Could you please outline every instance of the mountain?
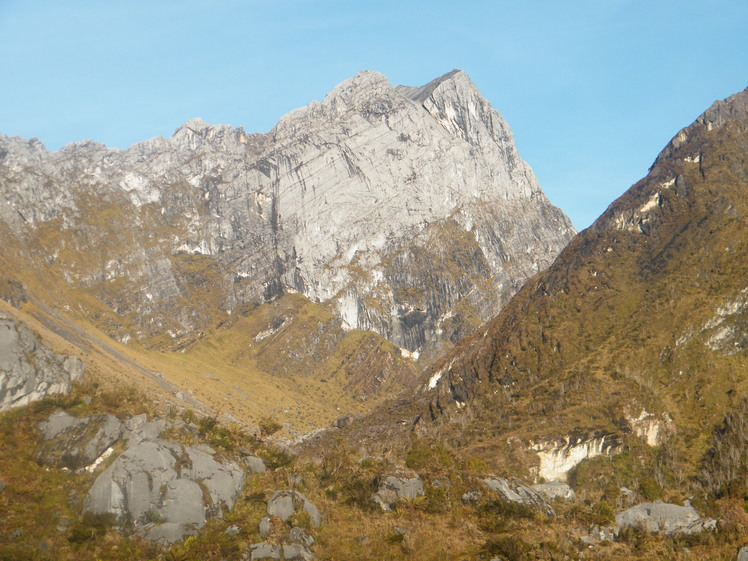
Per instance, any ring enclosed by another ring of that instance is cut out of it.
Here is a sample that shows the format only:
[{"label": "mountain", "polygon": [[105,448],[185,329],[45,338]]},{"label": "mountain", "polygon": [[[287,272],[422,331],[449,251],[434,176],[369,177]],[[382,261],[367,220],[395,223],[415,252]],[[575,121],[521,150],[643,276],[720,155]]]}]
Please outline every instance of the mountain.
[{"label": "mountain", "polygon": [[[175,373],[177,356],[154,368],[189,390],[215,391],[206,380],[231,369],[267,379],[297,377],[324,383],[337,379],[331,391],[360,399],[408,387],[417,375],[411,357],[428,363],[497,312],[529,277],[548,266],[575,231],[566,216],[546,200],[529,167],[518,156],[508,126],[462,71],[453,71],[420,88],[392,87],[381,73],[363,72],[339,85],[322,100],[288,113],[268,134],[249,134],[225,125],[211,126],[196,118],[180,126],[171,139],[155,138],[118,151],[87,140],[48,153],[37,139],[0,138],[0,238],[7,249],[0,257],[4,287],[21,287],[32,306],[42,307],[78,325],[85,324],[130,347],[147,351],[185,351],[210,363],[194,377]],[[242,415],[228,389],[210,398]],[[232,340],[233,348],[214,352],[218,340]],[[329,391],[315,402],[330,403]],[[249,391],[243,380],[236,391]]]},{"label": "mountain", "polygon": [[[421,88],[391,87],[383,75],[365,71],[335,88],[324,100],[289,113],[267,134],[249,134],[225,125],[210,126],[198,119],[183,124],[171,139],[155,138],[122,151],[86,141],[49,154],[38,141],[5,137],[0,142],[4,233],[24,252],[16,258],[27,267],[53,269],[71,288],[82,289],[104,305],[98,323],[115,338],[159,348],[179,347],[193,340],[200,331],[231,319],[230,315],[293,290],[324,304],[352,328],[373,330],[415,354],[458,339],[494,314],[529,276],[546,267],[574,233],[568,219],[546,201],[529,167],[519,158],[507,125],[462,71],[454,71]],[[210,297],[198,290],[210,285]]]}]

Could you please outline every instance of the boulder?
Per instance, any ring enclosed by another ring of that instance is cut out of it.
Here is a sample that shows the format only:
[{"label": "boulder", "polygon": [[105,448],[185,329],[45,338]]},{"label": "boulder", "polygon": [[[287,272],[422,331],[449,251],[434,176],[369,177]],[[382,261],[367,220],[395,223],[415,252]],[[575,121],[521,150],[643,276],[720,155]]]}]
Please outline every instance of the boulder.
[{"label": "boulder", "polygon": [[114,415],[105,415],[77,418],[63,411],[56,411],[47,420],[40,423],[40,429],[42,433],[42,442],[37,453],[37,459],[41,464],[77,470],[92,466],[122,436],[122,423]]},{"label": "boulder", "polygon": [[55,353],[42,344],[31,330],[23,323],[0,311],[0,411],[18,407],[53,394],[68,393],[72,386],[72,382],[80,378],[86,368],[79,358]]},{"label": "boulder", "polygon": [[565,483],[552,481],[553,482],[548,482],[529,486],[535,491],[543,495],[549,499],[555,499],[572,500],[577,497],[571,487]]},{"label": "boulder", "polygon": [[292,544],[284,544],[282,547],[283,559],[286,561],[310,561],[314,559],[314,555],[310,552],[308,548],[303,545],[296,543]]},{"label": "boulder", "polygon": [[737,561],[748,561],[748,546],[745,546],[740,549],[737,556]]},{"label": "boulder", "polygon": [[482,494],[476,489],[471,489],[462,495],[461,502],[464,504],[476,504],[480,501]]},{"label": "boulder", "polygon": [[242,458],[242,460],[249,472],[254,474],[265,473],[267,468],[264,462],[261,458],[251,455],[247,455]]},{"label": "boulder", "polygon": [[296,527],[291,529],[289,536],[289,541],[300,544],[306,547],[311,547],[315,542],[314,538],[306,533],[303,529]]},{"label": "boulder", "polygon": [[680,533],[691,534],[716,528],[716,520],[701,517],[693,507],[670,504],[659,502],[643,503],[616,514],[616,524],[622,528],[634,526],[640,526],[651,532],[669,534]]},{"label": "boulder", "polygon": [[279,490],[274,493],[267,502],[267,513],[271,516],[276,516],[285,522],[288,522],[291,516],[297,512],[303,511],[309,515],[312,526],[319,527],[321,523],[321,516],[316,506],[307,499],[304,495],[297,491],[289,490]]},{"label": "boulder", "polygon": [[281,547],[267,543],[259,543],[250,545],[250,561],[257,561],[267,559],[281,559]]},{"label": "boulder", "polygon": [[[85,500],[84,511],[114,514],[119,522],[139,530],[148,538],[169,543],[178,540],[191,531],[204,525],[208,517],[221,516],[223,509],[231,509],[244,484],[244,471],[233,462],[224,462],[200,450],[160,439],[141,441],[130,447],[121,455],[96,479]],[[154,526],[156,520],[163,522]]]},{"label": "boulder", "polygon": [[406,475],[399,472],[394,475],[390,475],[383,478],[380,481],[377,493],[373,495],[373,500],[378,503],[383,510],[388,511],[392,509],[392,505],[403,499],[413,500],[425,494],[423,484],[420,478],[416,475]]},{"label": "boulder", "polygon": [[524,505],[537,510],[548,516],[555,516],[555,511],[542,495],[517,479],[508,479],[492,476],[483,480],[483,482],[489,490],[495,492],[500,499]]}]

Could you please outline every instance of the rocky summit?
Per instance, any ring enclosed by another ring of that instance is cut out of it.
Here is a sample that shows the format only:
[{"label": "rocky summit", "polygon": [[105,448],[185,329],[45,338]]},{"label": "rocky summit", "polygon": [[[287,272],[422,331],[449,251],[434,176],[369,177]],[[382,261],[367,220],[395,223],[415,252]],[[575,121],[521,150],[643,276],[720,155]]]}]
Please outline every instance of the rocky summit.
[{"label": "rocky summit", "polygon": [[529,167],[518,155],[508,126],[463,72],[455,70],[419,88],[392,87],[383,75],[365,71],[335,87],[323,100],[288,113],[268,134],[247,134],[244,129],[192,120],[179,127],[170,139],[154,138],[120,151],[89,141],[74,143],[50,154],[38,140],[0,137],[0,231],[5,247],[3,274],[49,304],[87,318],[114,339],[160,349],[178,349],[285,293],[297,292],[333,311],[344,327],[375,331],[411,355],[431,359],[496,314],[526,280],[549,265],[575,232],[567,217],[547,201]]}]

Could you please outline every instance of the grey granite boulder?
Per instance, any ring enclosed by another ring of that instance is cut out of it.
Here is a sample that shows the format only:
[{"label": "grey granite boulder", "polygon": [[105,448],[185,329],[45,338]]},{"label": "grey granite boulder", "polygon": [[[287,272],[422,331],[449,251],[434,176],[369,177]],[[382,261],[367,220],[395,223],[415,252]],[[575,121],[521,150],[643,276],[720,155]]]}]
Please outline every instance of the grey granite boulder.
[{"label": "grey granite boulder", "polygon": [[122,423],[112,415],[106,415],[78,418],[70,415],[63,411],[57,411],[39,425],[42,433],[42,442],[37,453],[37,459],[41,464],[72,469],[81,469],[91,465],[107,451],[122,435]]},{"label": "grey granite boulder", "polygon": [[407,475],[399,472],[394,475],[390,475],[383,478],[380,481],[377,493],[373,495],[373,500],[385,511],[391,510],[393,505],[399,501],[404,499],[413,500],[420,496],[424,496],[424,487],[420,478],[416,475]]},{"label": "grey granite boulder", "polygon": [[254,544],[250,545],[250,561],[257,561],[267,559],[281,559],[281,550],[279,546],[274,545],[262,542],[262,543]]},{"label": "grey granite boulder", "polygon": [[561,482],[557,482],[553,481],[534,485],[531,486],[532,489],[550,499],[555,499],[572,500],[576,498],[576,495],[569,485]]},{"label": "grey granite boulder", "polygon": [[[208,517],[221,516],[223,509],[231,509],[244,484],[244,471],[233,462],[222,462],[217,458],[197,449],[158,439],[141,441],[130,447],[96,479],[85,500],[84,510],[96,513],[110,513],[115,515],[120,523],[142,530],[146,537],[166,542],[176,541],[193,529],[204,525]],[[154,521],[163,522],[154,527]]]},{"label": "grey granite boulder", "polygon": [[314,559],[314,555],[310,552],[308,548],[303,545],[296,543],[292,544],[284,544],[282,547],[283,559],[286,561],[310,561]]},{"label": "grey granite boulder", "polygon": [[265,473],[267,468],[264,462],[261,458],[250,455],[242,457],[242,461],[245,465],[250,473],[257,474],[261,473]]},{"label": "grey granite boulder", "polygon": [[737,561],[748,561],[748,546],[745,546],[740,549],[737,556]]},{"label": "grey granite boulder", "polygon": [[302,529],[298,527],[293,527],[289,534],[289,540],[293,543],[297,543],[307,547],[311,547],[315,541],[313,537],[308,534]]},{"label": "grey granite boulder", "polygon": [[23,405],[50,395],[69,392],[73,381],[78,380],[86,369],[80,358],[55,353],[42,344],[31,330],[23,323],[0,311],[0,411]]},{"label": "grey granite boulder", "polygon": [[259,533],[261,537],[265,537],[270,534],[272,526],[271,523],[271,519],[268,517],[263,517],[259,523]]},{"label": "grey granite boulder", "polygon": [[659,502],[643,503],[616,514],[616,525],[622,528],[634,526],[640,526],[648,531],[667,534],[682,533],[688,534],[695,533],[716,528],[716,520],[701,517],[693,507],[670,504]]},{"label": "grey granite boulder", "polygon": [[291,516],[297,512],[305,512],[309,515],[311,525],[315,527],[319,527],[321,523],[321,516],[316,506],[307,499],[304,495],[297,491],[289,490],[279,490],[274,493],[267,502],[267,513],[271,516],[276,516],[285,522],[288,522]]},{"label": "grey granite boulder", "polygon": [[495,492],[500,499],[524,505],[537,510],[548,516],[555,516],[555,511],[542,495],[517,479],[508,479],[492,476],[483,480],[483,482],[489,490]]}]

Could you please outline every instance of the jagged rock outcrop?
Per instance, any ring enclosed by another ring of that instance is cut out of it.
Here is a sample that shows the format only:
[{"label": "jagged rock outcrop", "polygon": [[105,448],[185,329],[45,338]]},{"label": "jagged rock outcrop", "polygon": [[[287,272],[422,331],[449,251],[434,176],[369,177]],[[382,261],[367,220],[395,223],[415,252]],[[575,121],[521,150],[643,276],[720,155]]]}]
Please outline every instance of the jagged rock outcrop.
[{"label": "jagged rock outcrop", "polygon": [[52,351],[42,344],[31,330],[23,323],[0,311],[0,411],[23,405],[50,395],[69,392],[73,381],[78,380],[86,369],[79,357],[62,355]]},{"label": "jagged rock outcrop", "polygon": [[539,460],[537,475],[547,481],[556,482],[564,482],[569,472],[583,460],[601,455],[612,455],[622,450],[621,440],[619,436],[608,434],[591,435],[570,435],[561,441],[550,439],[535,443],[530,447],[537,453]]},{"label": "jagged rock outcrop", "polygon": [[501,500],[510,502],[525,506],[539,511],[548,516],[555,516],[556,512],[541,494],[532,488],[526,485],[516,478],[509,479],[493,476],[484,479],[483,482],[486,487],[497,495]]},{"label": "jagged rock outcrop", "polygon": [[374,330],[409,352],[433,354],[449,346],[495,314],[525,280],[548,265],[575,232],[567,218],[546,200],[529,167],[518,157],[509,128],[463,72],[453,71],[421,88],[392,87],[381,73],[363,72],[338,86],[321,101],[287,114],[268,134],[249,134],[225,125],[211,126],[198,119],[183,124],[170,139],[155,138],[118,151],[86,140],[49,154],[37,140],[0,137],[0,235],[25,251],[5,256],[6,262],[54,272],[71,288],[82,289],[102,306],[80,301],[79,308],[115,338],[165,348],[186,344],[205,330],[291,289],[325,304],[351,327]]}]

